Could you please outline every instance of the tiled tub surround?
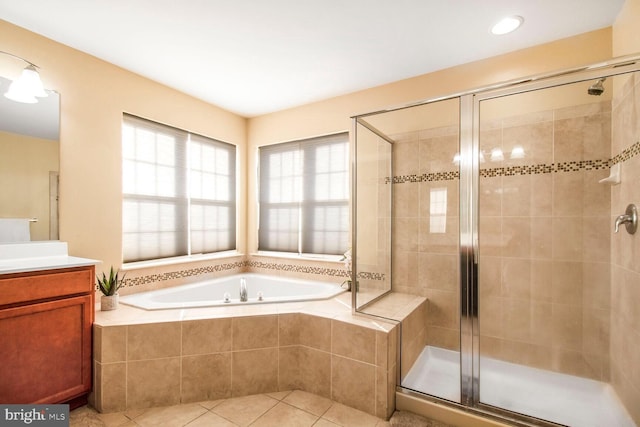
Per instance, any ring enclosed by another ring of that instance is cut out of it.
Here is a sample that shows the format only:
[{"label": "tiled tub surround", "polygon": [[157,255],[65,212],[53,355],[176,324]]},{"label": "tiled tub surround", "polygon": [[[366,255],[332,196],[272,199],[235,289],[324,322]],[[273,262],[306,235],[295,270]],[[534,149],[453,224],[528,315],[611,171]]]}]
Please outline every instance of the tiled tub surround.
[{"label": "tiled tub surround", "polygon": [[[640,425],[640,335],[640,234],[630,235],[623,231],[612,235],[611,246],[611,293],[606,302],[611,307],[610,344],[610,368],[611,382],[636,424]],[[618,154],[633,144],[640,149],[640,73],[636,73],[631,77],[622,76],[616,78],[614,87],[618,87],[614,94],[612,105],[612,154]],[[640,156],[636,148],[634,156],[632,150],[627,161],[623,162],[621,168],[621,184],[611,188],[611,208],[608,227],[612,227],[615,216],[622,214],[629,203],[640,204]]]},{"label": "tiled tub surround", "polygon": [[[259,306],[156,311],[151,312],[121,305],[118,310],[111,312],[97,312],[94,330],[94,390],[92,403],[100,412],[111,412],[285,390],[298,389],[316,394],[383,418],[388,418],[393,411],[396,380],[396,358],[399,327],[394,323],[351,315],[350,293],[320,302],[273,304]],[[407,315],[416,307],[407,302],[398,312],[401,317],[404,309]],[[408,295],[408,302],[416,299]]]}]

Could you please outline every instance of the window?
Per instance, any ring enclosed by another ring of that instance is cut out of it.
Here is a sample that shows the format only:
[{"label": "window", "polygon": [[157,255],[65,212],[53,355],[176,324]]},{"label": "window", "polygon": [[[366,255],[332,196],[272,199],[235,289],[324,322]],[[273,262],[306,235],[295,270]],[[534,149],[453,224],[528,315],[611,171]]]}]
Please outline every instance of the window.
[{"label": "window", "polygon": [[123,261],[130,262],[236,249],[235,146],[125,114],[123,120],[122,152],[123,156]]},{"label": "window", "polygon": [[347,251],[349,235],[349,154],[348,133],[334,135],[262,147],[259,150],[260,173],[259,204],[259,250],[270,251],[291,252],[301,254],[341,254]]},{"label": "window", "polygon": [[430,223],[429,227],[430,233],[446,233],[447,209],[447,188],[432,188],[430,191],[430,211],[429,215]]}]

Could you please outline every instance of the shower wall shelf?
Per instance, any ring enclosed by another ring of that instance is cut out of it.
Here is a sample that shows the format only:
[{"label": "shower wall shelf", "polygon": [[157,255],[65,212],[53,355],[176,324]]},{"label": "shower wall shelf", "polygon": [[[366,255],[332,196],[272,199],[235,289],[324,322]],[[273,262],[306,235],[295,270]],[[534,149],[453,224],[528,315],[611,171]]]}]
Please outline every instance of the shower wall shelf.
[{"label": "shower wall shelf", "polygon": [[611,167],[610,171],[610,175],[606,178],[602,179],[598,181],[599,183],[611,185],[611,186],[620,184],[621,180],[621,163],[617,163]]}]

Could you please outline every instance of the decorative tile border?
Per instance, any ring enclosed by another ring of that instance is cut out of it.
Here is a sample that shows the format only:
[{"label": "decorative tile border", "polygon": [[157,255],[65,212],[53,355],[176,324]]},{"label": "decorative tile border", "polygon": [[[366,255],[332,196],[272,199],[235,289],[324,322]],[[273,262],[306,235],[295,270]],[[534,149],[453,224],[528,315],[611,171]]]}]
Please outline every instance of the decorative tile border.
[{"label": "decorative tile border", "polygon": [[348,277],[347,270],[335,268],[327,268],[294,264],[290,264],[249,260],[247,263],[247,267],[251,268],[266,269],[280,271],[300,273],[322,275],[336,277]]},{"label": "decorative tile border", "polygon": [[[347,278],[348,274],[346,270],[337,268],[329,268],[301,265],[289,263],[266,262],[251,260],[239,261],[208,266],[174,271],[157,274],[153,274],[131,278],[124,279],[124,287],[134,287],[159,282],[214,273],[229,271],[239,269],[253,268],[309,274],[335,277],[342,278]],[[360,272],[357,277],[364,279],[384,281],[386,275],[382,273]]]},{"label": "decorative tile border", "polygon": [[584,170],[601,170],[608,169],[613,165],[611,159],[599,159],[597,160],[589,160],[577,161],[565,162],[556,164],[556,170],[560,172],[570,172]]},{"label": "decorative tile border", "polygon": [[539,165],[529,165],[504,167],[485,169],[480,169],[480,177],[485,178],[504,176],[513,176],[522,175],[539,174],[552,173],[555,169],[555,165],[537,164]]},{"label": "decorative tile border", "polygon": [[640,154],[640,140],[629,147],[625,149],[619,154],[615,156],[611,159],[612,165],[626,161]]},{"label": "decorative tile border", "polygon": [[125,279],[124,284],[125,287],[133,287],[152,283],[201,275],[232,270],[240,268],[244,268],[248,265],[246,260],[244,261],[239,261],[189,269],[167,272],[166,273],[154,274]]},{"label": "decorative tile border", "polygon": [[506,176],[532,175],[565,172],[578,172],[584,170],[602,170],[610,168],[611,164],[611,160],[584,160],[582,161],[573,161],[557,163],[503,167],[486,169],[480,169],[480,177],[484,178]]},{"label": "decorative tile border", "polygon": [[[291,264],[257,261],[252,260],[247,262],[249,268],[271,269],[271,270],[292,272],[336,277],[345,278],[350,277],[345,269],[328,268]],[[358,274],[358,278],[385,281],[385,273],[361,272]]]},{"label": "decorative tile border", "polygon": [[358,278],[361,279],[367,280],[384,281],[386,275],[383,273],[364,272],[360,272],[359,274],[358,272]]},{"label": "decorative tile border", "polygon": [[[573,161],[545,164],[528,165],[488,168],[480,169],[479,173],[481,178],[545,174],[563,172],[572,172],[609,169],[613,165],[626,161],[640,154],[640,140],[629,147],[625,149],[619,154],[610,159],[604,159]],[[409,175],[394,176],[393,178],[385,177],[385,184],[392,182],[393,184],[446,181],[459,179],[459,171],[430,173],[419,175],[415,174]]]},{"label": "decorative tile border", "polygon": [[[459,171],[449,171],[445,172],[426,173],[421,175],[414,174],[410,175],[394,176],[392,180],[394,184],[398,184],[408,182],[424,182],[447,181],[457,179],[459,179]],[[385,183],[389,183],[389,178],[385,178]]]}]

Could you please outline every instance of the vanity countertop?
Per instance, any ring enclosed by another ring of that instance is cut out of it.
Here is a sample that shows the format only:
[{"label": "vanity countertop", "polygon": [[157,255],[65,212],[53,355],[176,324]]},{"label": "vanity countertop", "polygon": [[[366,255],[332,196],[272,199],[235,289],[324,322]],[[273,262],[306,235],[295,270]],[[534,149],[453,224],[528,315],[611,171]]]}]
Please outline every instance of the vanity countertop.
[{"label": "vanity countertop", "polygon": [[100,261],[72,256],[68,255],[66,242],[50,241],[45,242],[35,242],[8,244],[0,244],[0,275],[35,271],[78,267],[99,264]]}]

